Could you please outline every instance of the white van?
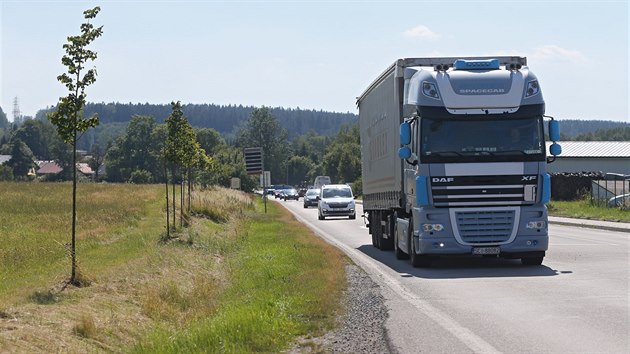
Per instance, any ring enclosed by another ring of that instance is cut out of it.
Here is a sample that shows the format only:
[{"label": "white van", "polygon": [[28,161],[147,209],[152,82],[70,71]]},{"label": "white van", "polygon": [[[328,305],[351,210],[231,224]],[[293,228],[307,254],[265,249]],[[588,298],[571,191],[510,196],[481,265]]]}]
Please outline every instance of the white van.
[{"label": "white van", "polygon": [[313,188],[317,189],[321,189],[321,187],[327,184],[331,184],[331,180],[329,176],[317,176],[314,181],[313,186]]}]

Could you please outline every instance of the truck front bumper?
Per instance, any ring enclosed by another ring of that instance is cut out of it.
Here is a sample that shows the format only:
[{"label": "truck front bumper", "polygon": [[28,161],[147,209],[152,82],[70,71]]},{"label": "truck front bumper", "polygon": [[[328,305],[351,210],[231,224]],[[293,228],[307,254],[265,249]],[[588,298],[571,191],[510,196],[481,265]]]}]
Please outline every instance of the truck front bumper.
[{"label": "truck front bumper", "polygon": [[527,206],[486,208],[414,208],[413,212],[415,229],[413,234],[416,239],[416,253],[421,254],[473,254],[474,249],[483,248],[496,252],[505,257],[518,254],[547,251],[549,242],[547,223],[547,212],[544,205]]},{"label": "truck front bumper", "polygon": [[459,243],[452,237],[418,237],[416,244],[416,253],[421,254],[473,254],[473,249],[479,247],[499,247],[501,256],[508,256],[509,254],[524,253],[540,251],[546,251],[548,248],[548,235],[524,236],[517,236],[515,240],[508,244],[500,245],[489,245],[485,244],[479,245],[464,245]]}]

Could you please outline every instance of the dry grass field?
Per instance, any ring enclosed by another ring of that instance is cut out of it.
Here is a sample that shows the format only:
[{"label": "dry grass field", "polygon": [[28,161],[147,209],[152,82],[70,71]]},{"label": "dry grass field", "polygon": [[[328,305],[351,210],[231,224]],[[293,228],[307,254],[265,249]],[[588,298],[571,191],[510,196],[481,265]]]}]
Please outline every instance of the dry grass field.
[{"label": "dry grass field", "polygon": [[337,296],[345,286],[343,268],[346,260],[340,252],[316,238],[282,209],[273,207],[265,214],[255,197],[226,189],[214,189],[196,192],[193,198],[193,214],[188,227],[175,232],[175,237],[164,242],[165,222],[163,185],[141,185],[81,184],[78,191],[77,256],[81,275],[91,282],[84,288],[63,287],[71,271],[67,245],[70,241],[70,184],[0,183],[0,352],[32,353],[36,352],[244,352],[257,351],[276,352],[287,348],[299,337],[321,334],[332,327],[339,308]]}]

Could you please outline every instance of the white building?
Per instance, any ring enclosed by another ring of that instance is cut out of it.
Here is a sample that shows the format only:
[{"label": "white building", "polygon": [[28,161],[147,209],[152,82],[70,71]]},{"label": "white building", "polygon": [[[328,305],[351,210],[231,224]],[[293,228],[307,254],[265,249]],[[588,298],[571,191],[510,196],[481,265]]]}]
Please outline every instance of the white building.
[{"label": "white building", "polygon": [[[547,165],[547,171],[551,173],[564,172],[593,172],[600,171],[604,173],[616,173],[630,175],[630,141],[617,142],[615,141],[563,141],[558,143],[562,146],[562,154],[558,156],[554,162]],[[551,143],[547,143],[547,152],[549,144]]]}]

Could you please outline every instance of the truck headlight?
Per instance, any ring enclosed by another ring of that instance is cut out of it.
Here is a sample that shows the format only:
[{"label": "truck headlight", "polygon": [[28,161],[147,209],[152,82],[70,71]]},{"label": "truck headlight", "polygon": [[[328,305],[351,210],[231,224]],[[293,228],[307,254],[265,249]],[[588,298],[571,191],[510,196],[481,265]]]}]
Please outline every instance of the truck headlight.
[{"label": "truck headlight", "polygon": [[526,224],[526,228],[529,229],[542,229],[546,227],[546,222],[544,221],[530,221]]},{"label": "truck headlight", "polygon": [[527,98],[535,95],[539,93],[540,89],[539,85],[537,80],[532,81],[528,82],[525,94],[525,98]]},{"label": "truck headlight", "polygon": [[443,230],[444,228],[442,224],[422,224],[423,231],[426,232],[430,232],[434,231],[438,232]]},{"label": "truck headlight", "polygon": [[436,86],[435,83],[424,81],[422,84],[422,91],[425,96],[435,99],[440,99],[440,97]]}]

